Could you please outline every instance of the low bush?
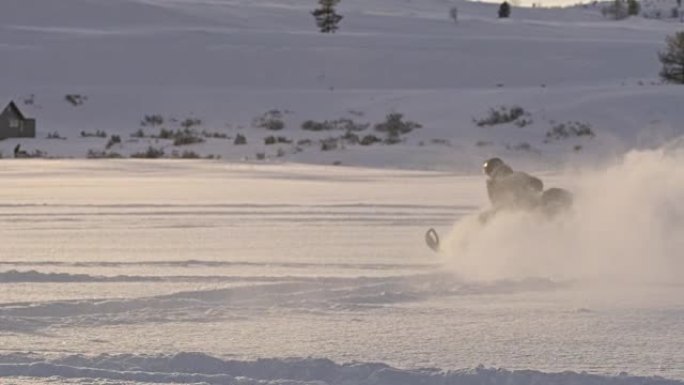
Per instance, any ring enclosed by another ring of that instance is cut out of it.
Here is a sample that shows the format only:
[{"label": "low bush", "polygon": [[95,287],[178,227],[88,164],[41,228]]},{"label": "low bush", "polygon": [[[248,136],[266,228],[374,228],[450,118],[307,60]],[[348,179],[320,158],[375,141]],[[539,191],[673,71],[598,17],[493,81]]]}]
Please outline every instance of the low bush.
[{"label": "low bush", "polygon": [[246,137],[245,136],[241,134],[237,134],[237,135],[234,140],[234,145],[246,145],[247,143]]},{"label": "low bush", "polygon": [[64,98],[65,100],[73,106],[79,106],[83,104],[87,100],[87,96],[82,95],[78,94],[66,94]]},{"label": "low bush", "polygon": [[595,135],[590,124],[577,121],[569,121],[571,122],[560,123],[553,126],[546,134],[546,142],[553,140],[559,140],[574,137],[586,137],[593,138]]},{"label": "low bush", "polygon": [[131,137],[136,138],[145,138],[146,136],[146,135],[142,129],[139,129],[137,130],[131,134]]},{"label": "low bush", "polygon": [[157,114],[152,114],[150,115],[145,115],[142,120],[140,124],[144,127],[148,126],[153,127],[159,126],[163,124],[164,124],[164,119],[161,115]]},{"label": "low bush", "polygon": [[367,123],[358,123],[351,119],[347,118],[341,118],[339,119],[330,121],[326,120],[321,122],[314,121],[312,120],[308,120],[302,123],[301,128],[308,131],[324,131],[333,130],[356,131],[361,131],[365,130],[371,126]]},{"label": "low bush", "polygon": [[97,130],[95,133],[91,132],[81,131],[80,134],[81,137],[92,137],[105,138],[108,136],[106,132],[105,131]]},{"label": "low bush", "polygon": [[197,132],[192,130],[186,129],[182,131],[177,131],[173,138],[173,142],[174,146],[178,146],[195,144],[204,142],[204,138],[200,136]]},{"label": "low bush", "polygon": [[57,131],[53,131],[55,132],[48,133],[46,137],[48,139],[52,139],[65,140],[68,138],[62,137]]},{"label": "low bush", "polygon": [[122,141],[119,135],[112,135],[108,141],[106,145],[106,149],[110,149],[113,146],[117,144],[120,144]]},{"label": "low bush", "polygon": [[391,113],[386,116],[386,120],[384,122],[376,124],[374,128],[376,131],[385,133],[387,136],[384,143],[390,144],[394,144],[401,141],[401,135],[409,133],[415,129],[423,127],[420,124],[412,121],[403,121],[403,114],[397,113]]},{"label": "low bush", "polygon": [[150,146],[149,146],[147,150],[143,152],[141,152],[135,153],[131,155],[131,158],[135,158],[154,159],[161,158],[163,157],[165,153],[164,153],[163,149]]},{"label": "low bush", "polygon": [[187,118],[180,123],[180,124],[185,130],[189,130],[191,128],[202,124],[202,120],[201,119],[193,118]]},{"label": "low bush", "polygon": [[281,136],[275,137],[277,136],[269,136],[264,138],[264,144],[267,145],[272,145],[278,143],[280,143],[289,144],[293,141],[285,137]]},{"label": "low bush", "polygon": [[337,138],[329,138],[321,140],[321,151],[330,151],[338,149],[339,145],[339,142]]},{"label": "low bush", "polygon": [[360,139],[359,144],[365,146],[371,145],[375,143],[382,142],[382,140],[376,136],[371,134],[367,135],[366,135]]},{"label": "low bush", "polygon": [[521,107],[515,105],[513,106],[500,106],[496,108],[490,108],[490,109],[485,117],[478,119],[473,119],[473,121],[478,127],[491,126],[515,122],[520,119],[523,119],[516,124],[521,127],[531,123],[530,114]]},{"label": "low bush", "polygon": [[277,110],[271,110],[254,119],[252,124],[254,127],[263,128],[274,131],[282,130],[285,126],[283,119],[282,121],[283,115],[282,111]]},{"label": "low bush", "polygon": [[116,159],[124,157],[120,154],[115,152],[111,152],[94,150],[90,149],[92,150],[88,150],[88,152],[86,156],[88,159]]},{"label": "low bush", "polygon": [[204,129],[201,133],[202,136],[206,138],[225,139],[230,139],[230,138],[227,134],[219,132],[209,132],[205,130]]}]

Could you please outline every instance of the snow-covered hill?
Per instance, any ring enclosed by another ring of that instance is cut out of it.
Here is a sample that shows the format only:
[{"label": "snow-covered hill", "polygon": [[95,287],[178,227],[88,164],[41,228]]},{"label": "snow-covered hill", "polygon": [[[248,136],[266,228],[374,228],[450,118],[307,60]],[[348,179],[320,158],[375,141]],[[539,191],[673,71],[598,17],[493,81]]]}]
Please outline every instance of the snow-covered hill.
[{"label": "snow-covered hill", "polygon": [[[497,154],[548,167],[566,162],[609,157],[628,148],[658,144],[682,134],[681,87],[659,84],[657,52],[664,47],[664,38],[680,26],[675,22],[634,18],[618,22],[602,19],[598,5],[559,9],[515,8],[509,21],[496,19],[496,4],[453,1],[344,0],[338,10],[345,16],[337,35],[318,34],[310,13],[311,1],[83,0],[7,0],[0,2],[0,85],[0,98],[17,100],[25,113],[38,119],[38,139],[0,141],[0,151],[7,158],[17,143],[30,152],[40,150],[53,157],[85,157],[89,151],[102,154],[109,138],[81,138],[81,132],[105,131],[107,136],[120,135],[122,142],[105,151],[126,156],[144,151],[150,146],[164,150],[166,156],[196,155],[217,156],[230,161],[296,162],[387,167],[473,170],[484,156]],[[345,131],[314,133],[299,128],[304,121],[346,118],[371,126],[357,135],[385,137],[371,128],[393,111],[424,126],[404,136],[402,144],[362,146],[341,138]],[[163,116],[163,127],[175,130],[188,118],[202,120],[192,130],[229,139],[206,138],[201,144],[174,146],[171,140],[129,137],[142,128],[146,136],[159,135],[159,127],[140,127],[145,114]],[[529,114],[524,129],[511,124],[479,128],[472,120],[486,117],[490,108],[521,106]],[[596,136],[549,141],[545,134],[561,124],[589,126]],[[286,128],[276,132],[254,127],[254,119],[273,109],[280,111]],[[321,151],[321,139],[336,138],[336,149]],[[264,144],[265,136],[280,136],[293,143]],[[66,94],[84,96],[83,104],[75,106],[65,100]],[[447,15],[452,6],[460,8],[457,25]],[[246,146],[232,144],[238,134],[246,136]],[[55,132],[67,140],[44,139]]]}]

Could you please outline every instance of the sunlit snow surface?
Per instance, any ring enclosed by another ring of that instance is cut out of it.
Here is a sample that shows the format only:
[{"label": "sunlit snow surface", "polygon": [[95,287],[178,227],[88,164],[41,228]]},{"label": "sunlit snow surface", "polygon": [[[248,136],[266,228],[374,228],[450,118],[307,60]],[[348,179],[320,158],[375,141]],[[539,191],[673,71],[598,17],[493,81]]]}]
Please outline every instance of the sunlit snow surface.
[{"label": "sunlit snow surface", "polygon": [[[277,166],[226,165],[221,163],[145,161],[5,161],[0,172],[0,235],[3,245],[0,273],[0,374],[18,384],[48,381],[50,376],[107,384],[139,381],[229,383],[281,383],[357,383],[396,384],[427,383],[667,383],[661,380],[630,377],[638,375],[684,380],[684,314],[680,286],[643,285],[631,287],[632,292],[572,281],[534,277],[478,281],[462,277],[423,245],[423,232],[431,225],[446,233],[453,222],[484,207],[483,178],[439,173],[287,165]],[[590,374],[616,375],[624,371],[630,375],[606,378]],[[589,374],[543,374],[570,370]],[[414,370],[430,367],[456,371]]]}]

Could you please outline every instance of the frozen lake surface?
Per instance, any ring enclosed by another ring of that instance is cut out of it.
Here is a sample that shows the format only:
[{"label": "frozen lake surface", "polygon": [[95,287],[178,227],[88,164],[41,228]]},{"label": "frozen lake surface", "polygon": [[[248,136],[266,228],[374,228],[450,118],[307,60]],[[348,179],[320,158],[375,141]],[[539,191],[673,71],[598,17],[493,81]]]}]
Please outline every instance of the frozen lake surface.
[{"label": "frozen lake surface", "polygon": [[[292,356],[328,359],[340,364],[356,361],[365,370],[380,362],[399,369],[394,380],[384,378],[374,383],[413,383],[413,369],[432,367],[448,370],[485,367],[546,372],[574,371],[605,375],[630,374],[684,380],[684,287],[676,284],[605,285],[596,281],[561,280],[540,276],[503,278],[485,281],[466,278],[443,259],[431,253],[423,244],[424,229],[433,226],[446,233],[456,220],[479,210],[486,203],[482,177],[440,173],[291,165],[257,166],[202,162],[150,161],[35,161],[4,161],[0,194],[0,234],[3,244],[0,277],[0,376],[11,376],[19,385],[29,374],[34,382],[55,375],[120,383],[131,381],[232,383],[224,377],[211,377],[210,373],[236,373],[257,380],[245,367],[262,374],[261,381],[332,381],[325,376],[349,369],[326,361],[285,359]],[[479,370],[467,372],[475,379],[532,383],[532,374]],[[582,373],[540,380],[546,383],[603,383]],[[236,360],[234,371],[212,371],[219,360]],[[308,378],[284,375],[304,366],[311,367]],[[641,380],[623,375],[611,380],[635,383]],[[336,377],[360,384],[357,374]],[[195,373],[191,379],[178,377],[176,372]]]}]

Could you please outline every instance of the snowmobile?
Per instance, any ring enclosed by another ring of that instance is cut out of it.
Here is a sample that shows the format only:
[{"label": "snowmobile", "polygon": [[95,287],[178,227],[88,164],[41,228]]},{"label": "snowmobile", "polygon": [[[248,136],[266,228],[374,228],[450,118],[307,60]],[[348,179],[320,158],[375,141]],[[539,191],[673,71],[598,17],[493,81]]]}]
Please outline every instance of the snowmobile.
[{"label": "snowmobile", "polygon": [[[573,194],[567,190],[559,188],[549,188],[541,193],[534,207],[525,210],[525,211],[539,213],[541,217],[548,220],[556,217],[571,209],[573,204]],[[440,243],[440,238],[438,232],[433,228],[429,228],[425,234],[425,241],[428,247],[435,252],[440,252],[441,248]],[[489,210],[479,214],[479,222],[484,225],[493,219],[500,211],[514,211],[512,210],[501,209],[499,210]]]}]

